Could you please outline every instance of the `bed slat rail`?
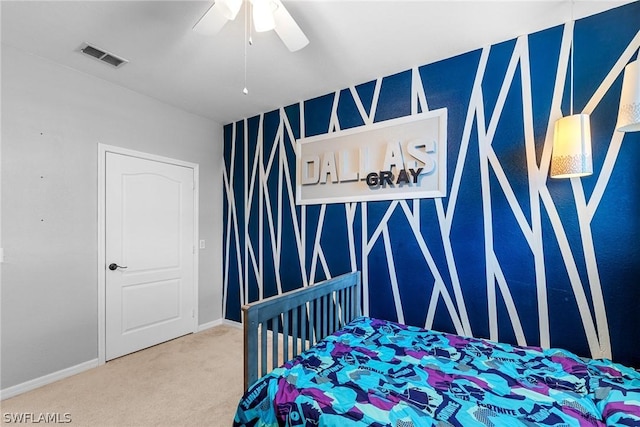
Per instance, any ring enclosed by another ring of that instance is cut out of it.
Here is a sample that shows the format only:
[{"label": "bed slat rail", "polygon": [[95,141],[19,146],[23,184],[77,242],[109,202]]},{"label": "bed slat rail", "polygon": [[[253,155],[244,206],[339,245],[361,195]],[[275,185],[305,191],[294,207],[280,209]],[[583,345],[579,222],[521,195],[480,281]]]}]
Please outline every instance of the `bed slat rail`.
[{"label": "bed slat rail", "polygon": [[[314,345],[323,338],[339,329],[361,314],[360,301],[360,272],[352,272],[310,286],[285,293],[243,306],[244,340],[244,377],[245,389],[268,372],[268,359],[272,360],[270,370],[279,366]],[[282,337],[282,353],[279,350],[280,333]],[[271,335],[271,349],[268,348],[269,335]],[[269,329],[273,332],[267,335]]]}]

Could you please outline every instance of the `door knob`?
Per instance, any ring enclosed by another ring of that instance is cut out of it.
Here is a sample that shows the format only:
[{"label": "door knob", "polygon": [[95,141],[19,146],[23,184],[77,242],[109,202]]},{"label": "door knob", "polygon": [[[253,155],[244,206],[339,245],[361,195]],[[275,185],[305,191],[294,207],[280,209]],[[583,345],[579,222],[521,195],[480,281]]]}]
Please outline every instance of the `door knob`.
[{"label": "door knob", "polygon": [[120,266],[115,263],[112,263],[108,266],[109,270],[113,271],[119,268],[124,269],[128,268],[125,266]]}]

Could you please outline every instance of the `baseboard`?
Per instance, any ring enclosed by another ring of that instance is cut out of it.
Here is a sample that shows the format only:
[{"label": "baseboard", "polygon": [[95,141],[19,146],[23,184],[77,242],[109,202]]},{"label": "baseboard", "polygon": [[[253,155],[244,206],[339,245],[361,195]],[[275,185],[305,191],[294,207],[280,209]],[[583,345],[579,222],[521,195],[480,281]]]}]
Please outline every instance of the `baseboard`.
[{"label": "baseboard", "polygon": [[32,390],[40,387],[85,371],[99,366],[99,362],[97,358],[68,368],[63,369],[59,371],[13,386],[0,390],[0,400],[4,400]]},{"label": "baseboard", "polygon": [[[99,366],[99,359],[94,359],[41,377],[0,390],[0,400],[4,400],[24,393],[40,387],[68,377]],[[244,328],[241,323],[225,319],[218,319],[197,326],[197,333],[217,326],[224,325],[240,329]]]},{"label": "baseboard", "polygon": [[223,324],[223,320],[222,319],[218,319],[213,321],[202,324],[197,326],[197,331],[195,332],[200,332]]},{"label": "baseboard", "polygon": [[224,325],[239,329],[243,329],[243,324],[240,322],[235,321],[226,319],[223,319],[222,322]]}]

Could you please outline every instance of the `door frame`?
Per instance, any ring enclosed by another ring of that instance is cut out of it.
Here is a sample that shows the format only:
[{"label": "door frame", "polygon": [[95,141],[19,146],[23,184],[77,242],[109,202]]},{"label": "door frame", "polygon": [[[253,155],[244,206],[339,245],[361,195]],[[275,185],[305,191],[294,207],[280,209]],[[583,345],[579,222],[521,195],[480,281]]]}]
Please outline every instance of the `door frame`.
[{"label": "door frame", "polygon": [[98,252],[97,263],[98,291],[98,365],[106,364],[106,261],[106,219],[105,215],[106,203],[106,153],[112,153],[189,168],[193,170],[194,186],[194,234],[193,238],[194,246],[194,312],[192,333],[197,332],[198,325],[199,291],[198,277],[199,265],[199,246],[198,242],[199,230],[199,164],[137,151],[110,145],[98,143],[98,213],[98,225],[97,248]]}]

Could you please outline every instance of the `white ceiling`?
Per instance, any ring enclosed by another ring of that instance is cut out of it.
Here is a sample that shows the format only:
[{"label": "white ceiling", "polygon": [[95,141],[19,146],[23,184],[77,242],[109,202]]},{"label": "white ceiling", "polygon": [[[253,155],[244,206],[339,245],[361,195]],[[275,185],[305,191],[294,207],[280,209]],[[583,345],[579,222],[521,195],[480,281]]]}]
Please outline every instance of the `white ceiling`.
[{"label": "white ceiling", "polygon": [[[283,0],[284,4],[311,41],[307,47],[295,53],[289,52],[274,32],[253,34],[254,44],[248,48],[247,71],[248,95],[243,95],[244,79],[244,33],[243,12],[214,37],[201,36],[191,29],[213,1],[5,1],[1,1],[1,42],[114,83],[223,124],[384,76],[453,56],[491,44],[561,24],[571,19],[571,1],[540,0],[536,1],[367,1]],[[77,52],[83,41],[128,59],[129,63],[116,70]],[[610,0],[606,1],[574,1],[573,15],[576,19],[631,2]]]}]

